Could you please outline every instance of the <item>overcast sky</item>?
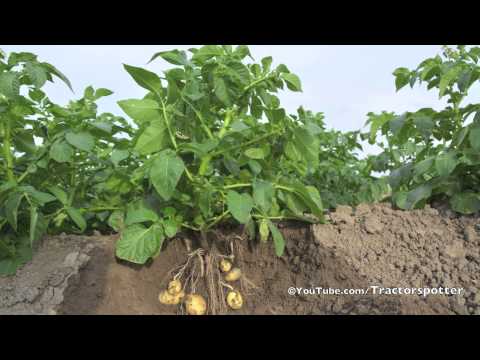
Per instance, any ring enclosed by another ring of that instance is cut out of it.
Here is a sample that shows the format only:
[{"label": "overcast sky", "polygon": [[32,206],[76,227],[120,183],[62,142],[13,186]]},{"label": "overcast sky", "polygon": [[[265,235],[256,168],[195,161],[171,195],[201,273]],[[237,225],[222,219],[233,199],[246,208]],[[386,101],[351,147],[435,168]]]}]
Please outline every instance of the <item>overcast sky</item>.
[{"label": "overcast sky", "polygon": [[[414,68],[426,58],[434,56],[441,51],[441,46],[425,45],[402,46],[396,45],[321,46],[275,45],[253,45],[249,47],[254,58],[258,61],[265,56],[272,56],[275,64],[284,63],[289,69],[300,77],[303,87],[303,93],[283,92],[280,96],[283,105],[289,113],[294,113],[300,105],[315,112],[324,112],[327,126],[342,130],[357,130],[364,126],[367,112],[379,112],[383,110],[399,112],[427,107],[438,108],[443,105],[435,91],[427,91],[425,87],[405,88],[398,93],[395,92],[393,70],[398,67]],[[145,64],[155,52],[176,48],[187,49],[197,45],[108,46],[104,45],[85,46],[52,46],[0,45],[0,48],[7,52],[29,51],[37,54],[40,60],[52,63],[70,79],[76,94],[71,94],[63,83],[48,83],[45,89],[51,100],[60,104],[65,104],[72,98],[81,98],[84,87],[92,85],[96,88],[103,87],[113,90],[114,94],[99,101],[99,110],[125,116],[116,104],[117,100],[141,97],[146,93],[141,87],[137,86],[123,68],[122,63],[144,67],[158,73],[171,65],[159,59],[148,65]],[[373,152],[374,148],[368,147],[367,152]]]}]

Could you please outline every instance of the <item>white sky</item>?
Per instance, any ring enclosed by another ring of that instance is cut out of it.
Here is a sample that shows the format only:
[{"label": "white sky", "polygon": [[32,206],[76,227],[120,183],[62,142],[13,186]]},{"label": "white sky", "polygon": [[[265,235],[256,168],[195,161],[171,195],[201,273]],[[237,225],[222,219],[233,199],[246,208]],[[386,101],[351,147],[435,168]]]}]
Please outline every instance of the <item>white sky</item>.
[{"label": "white sky", "polygon": [[[445,103],[439,100],[436,91],[427,91],[424,87],[404,88],[399,93],[395,93],[393,70],[398,67],[415,68],[422,60],[440,53],[441,45],[339,45],[333,46],[301,45],[253,45],[249,47],[254,58],[259,62],[263,56],[272,56],[275,64],[283,63],[301,78],[304,93],[285,92],[280,94],[282,105],[290,113],[294,113],[301,104],[307,109],[317,112],[324,112],[327,126],[341,130],[356,130],[364,127],[367,112],[395,111],[400,113],[409,110],[414,111],[422,107],[442,108]],[[145,65],[155,52],[177,48],[186,50],[197,45],[142,45],[116,46],[110,45],[54,46],[0,45],[0,48],[7,52],[29,51],[39,55],[39,60],[50,62],[66,75],[72,83],[76,94],[71,93],[65,85],[59,81],[47,84],[45,90],[52,101],[63,105],[73,98],[81,97],[86,86],[103,87],[113,90],[114,94],[99,101],[98,105],[101,112],[110,112],[127,117],[116,104],[118,100],[141,97],[146,93],[141,87],[137,86],[123,68],[122,63],[144,67],[152,71],[159,72],[172,66],[160,58],[149,65]],[[370,153],[375,150],[371,146],[364,149]]]}]

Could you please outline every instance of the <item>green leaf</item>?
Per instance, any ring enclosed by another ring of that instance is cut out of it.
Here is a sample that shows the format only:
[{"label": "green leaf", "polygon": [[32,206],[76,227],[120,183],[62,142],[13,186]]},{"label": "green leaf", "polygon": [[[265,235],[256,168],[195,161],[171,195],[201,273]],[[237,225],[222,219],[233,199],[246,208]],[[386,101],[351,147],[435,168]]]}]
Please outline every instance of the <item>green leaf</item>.
[{"label": "green leaf", "polygon": [[25,71],[35,87],[40,88],[44,85],[47,80],[47,74],[45,68],[38,64],[34,63],[27,63],[25,66]]},{"label": "green leaf", "polygon": [[269,229],[268,220],[266,219],[261,219],[259,222],[259,227],[260,241],[263,243],[267,242],[270,233]]},{"label": "green leaf", "polygon": [[259,148],[250,148],[245,151],[245,155],[248,157],[252,159],[263,159],[265,156],[263,149]]},{"label": "green leaf", "polygon": [[414,208],[416,204],[422,200],[427,200],[431,196],[432,190],[432,186],[429,184],[423,184],[412,190],[406,193],[403,200],[396,204],[401,208],[406,210],[410,210]]},{"label": "green leaf", "polygon": [[242,224],[246,224],[250,218],[250,214],[254,204],[252,199],[250,195],[246,194],[247,193],[240,194],[233,190],[229,190],[227,194],[227,203],[228,209],[232,215],[236,220]]},{"label": "green leaf", "polygon": [[395,81],[396,91],[400,90],[402,88],[409,83],[410,77],[410,71],[406,68],[398,68],[394,71],[393,75],[395,76]]},{"label": "green leaf", "polygon": [[0,94],[4,95],[8,98],[13,98],[19,95],[20,83],[18,78],[16,74],[15,73],[7,72],[2,72],[4,73],[0,73]]},{"label": "green leaf", "polygon": [[319,162],[319,146],[320,148],[319,138],[311,135],[306,128],[295,128],[293,131],[295,137],[294,140],[294,144],[297,150],[299,155],[303,157],[309,166],[313,168],[317,167]]},{"label": "green leaf", "polygon": [[159,225],[155,224],[147,228],[139,223],[128,227],[123,231],[120,239],[116,245],[116,255],[118,258],[139,264],[145,264],[148,259],[154,257],[160,250],[165,238],[162,229]]},{"label": "green leaf", "polygon": [[17,231],[18,211],[19,206],[25,194],[17,192],[15,192],[10,194],[5,203],[5,210],[7,219],[9,223],[15,231]]},{"label": "green leaf", "polygon": [[119,210],[114,210],[116,211],[113,211],[108,220],[108,225],[113,229],[118,232],[118,231],[122,231],[124,227],[124,215],[123,211]]},{"label": "green leaf", "polygon": [[63,81],[69,88],[73,93],[73,89],[71,84],[68,78],[56,68],[52,65],[48,63],[43,63],[41,64],[49,73],[54,75]]},{"label": "green leaf", "polygon": [[447,152],[449,153],[445,153],[438,155],[435,161],[435,167],[439,176],[444,177],[450,175],[451,172],[455,169],[459,162],[456,158],[456,153],[454,152]]},{"label": "green leaf", "polygon": [[476,127],[476,128],[471,129],[469,135],[469,140],[472,147],[474,149],[477,151],[480,151],[480,127]]},{"label": "green leaf", "polygon": [[153,55],[149,62],[149,63],[156,59],[157,57],[161,57],[162,58],[166,61],[174,65],[183,65],[181,66],[189,65],[189,61],[188,61],[186,53],[184,51],[180,51],[175,49],[175,50],[159,52]]},{"label": "green leaf", "polygon": [[279,258],[283,255],[285,247],[285,241],[282,234],[281,233],[275,225],[269,220],[268,221],[268,226],[272,235],[273,240],[276,254]]},{"label": "green leaf", "polygon": [[253,198],[256,205],[266,214],[268,213],[272,206],[272,202],[275,195],[274,186],[269,182],[261,180],[255,180],[253,183]]},{"label": "green leaf", "polygon": [[164,149],[167,143],[168,143],[167,130],[163,122],[153,122],[143,131],[137,140],[134,149],[143,155],[147,155]]},{"label": "green leaf", "polygon": [[202,62],[216,56],[220,56],[224,54],[222,48],[216,45],[205,45],[197,50],[191,59],[193,60],[197,60]]},{"label": "green leaf", "polygon": [[30,207],[30,227],[29,232],[30,248],[45,234],[48,227],[48,221],[44,217],[42,213],[38,211],[37,207]]},{"label": "green leaf", "polygon": [[177,233],[179,229],[179,224],[173,219],[167,219],[163,221],[163,223],[165,234],[168,238],[173,238]]},{"label": "green leaf", "polygon": [[214,80],[215,94],[220,101],[227,107],[231,105],[231,102],[227,86],[223,78],[217,77],[215,77]]},{"label": "green leaf", "polygon": [[428,158],[423,160],[414,165],[413,172],[414,170],[414,175],[417,176],[422,175],[431,169],[434,163],[435,158],[434,157],[430,157]]},{"label": "green leaf", "polygon": [[114,149],[110,157],[111,160],[114,165],[114,166],[118,166],[119,163],[124,160],[128,158],[130,154],[129,150],[126,150]]},{"label": "green leaf", "polygon": [[70,145],[63,141],[57,141],[51,146],[49,154],[51,158],[60,163],[69,162],[72,160],[73,154],[73,149]]},{"label": "green leaf", "polygon": [[110,90],[105,88],[100,88],[95,91],[94,99],[97,100],[103,97],[105,97],[113,94],[113,91]]},{"label": "green leaf", "polygon": [[155,222],[159,220],[157,213],[152,209],[148,207],[144,201],[138,201],[131,204],[127,207],[127,213],[125,221],[126,226],[132,225],[138,223],[149,222],[147,221]]},{"label": "green leaf", "polygon": [[132,77],[138,85],[156,94],[160,97],[162,96],[162,86],[160,78],[156,74],[145,69],[124,64],[124,67],[126,70]]},{"label": "green leaf", "polygon": [[71,207],[66,207],[66,209],[67,213],[74,223],[77,225],[81,232],[84,232],[87,226],[86,222],[80,211],[78,209]]},{"label": "green leaf", "polygon": [[302,90],[301,82],[297,75],[290,73],[282,73],[281,76],[286,82],[289,89],[293,91],[299,92],[303,91]]},{"label": "green leaf", "polygon": [[63,205],[67,205],[68,203],[68,196],[66,192],[59,187],[57,186],[50,186],[49,188],[48,186],[48,191],[50,191]]},{"label": "green leaf", "polygon": [[65,137],[68,143],[73,146],[79,149],[80,150],[86,151],[88,152],[92,150],[95,144],[95,140],[93,136],[89,133],[87,132],[82,132],[78,133],[68,132]]},{"label": "green leaf", "polygon": [[471,214],[476,212],[480,210],[480,198],[479,194],[472,193],[468,192],[460,193],[454,195],[450,200],[450,204],[453,210],[460,213],[465,214]]},{"label": "green leaf", "polygon": [[158,194],[166,201],[170,200],[185,169],[182,159],[170,150],[166,150],[158,154],[153,163],[150,173],[150,179]]},{"label": "green leaf", "polygon": [[134,120],[136,124],[140,126],[146,123],[157,121],[161,120],[160,109],[159,105],[156,101],[149,99],[144,99],[140,100],[136,99],[129,99],[127,100],[118,101],[118,104],[125,113]]}]

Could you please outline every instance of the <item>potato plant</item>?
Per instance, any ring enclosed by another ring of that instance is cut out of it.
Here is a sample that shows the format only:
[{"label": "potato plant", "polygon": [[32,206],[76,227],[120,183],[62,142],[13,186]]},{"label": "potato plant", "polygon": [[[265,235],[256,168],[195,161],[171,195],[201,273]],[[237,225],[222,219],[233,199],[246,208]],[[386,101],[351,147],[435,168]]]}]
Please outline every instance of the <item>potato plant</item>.
[{"label": "potato plant", "polygon": [[33,245],[49,228],[53,231],[84,232],[88,227],[101,229],[112,207],[121,203],[121,178],[127,178],[127,170],[117,171],[115,165],[128,157],[128,140],[114,137],[123,132],[127,135],[131,132],[131,127],[124,119],[108,114],[97,115],[95,100],[112,93],[108,90],[87,88],[82,99],[71,102],[65,107],[52,103],[41,89],[47,81],[52,81],[54,76],[61,79],[71,88],[70,82],[63,74],[50,64],[38,61],[37,56],[30,53],[12,53],[7,57],[3,52],[0,56],[0,133],[1,147],[0,164],[0,274],[13,273],[16,268],[30,259]]},{"label": "potato plant", "polygon": [[144,263],[159,252],[165,238],[173,238],[182,227],[199,232],[203,247],[209,248],[207,232],[221,222],[232,220],[245,225],[252,237],[258,231],[261,241],[267,241],[271,233],[277,255],[281,257],[285,245],[284,240],[274,221],[288,219],[319,221],[323,220],[323,207],[319,191],[301,180],[308,174],[313,174],[318,164],[319,145],[318,128],[313,118],[288,116],[275,93],[284,88],[294,91],[301,91],[301,81],[284,64],[272,68],[272,57],[263,58],[260,63],[245,64],[244,59],[250,56],[247,46],[222,46],[209,45],[190,50],[191,56],[182,51],[174,50],[155,54],[150,61],[160,58],[175,66],[160,75],[129,65],[123,65],[136,83],[148,91],[144,98],[119,101],[119,105],[137,126],[133,139],[133,151],[139,160],[139,168],[134,180],[135,185],[144,189],[127,204],[124,210],[122,237],[118,243],[116,253],[119,258],[138,263]]},{"label": "potato plant", "polygon": [[390,171],[389,181],[393,191],[392,200],[399,207],[403,209],[418,208],[433,200],[448,201],[454,211],[465,214],[477,212],[480,208],[480,104],[463,104],[470,88],[480,79],[480,48],[474,47],[459,46],[455,49],[444,47],[443,54],[425,60],[416,69],[398,68],[394,72],[397,91],[407,85],[426,84],[428,90],[435,89],[441,98],[447,98],[447,107],[439,111],[429,108],[425,108],[399,115],[388,112],[377,114],[370,113],[368,122],[370,126],[369,141],[374,144],[379,133],[382,137],[378,144],[384,149],[372,162],[376,171]]}]

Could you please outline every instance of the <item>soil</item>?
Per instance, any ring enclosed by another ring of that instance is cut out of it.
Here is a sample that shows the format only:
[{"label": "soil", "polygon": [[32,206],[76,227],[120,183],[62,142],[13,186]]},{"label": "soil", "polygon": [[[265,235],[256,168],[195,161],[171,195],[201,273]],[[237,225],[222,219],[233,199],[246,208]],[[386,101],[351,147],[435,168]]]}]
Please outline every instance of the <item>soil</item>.
[{"label": "soil", "polygon": [[[240,228],[218,229],[218,238],[235,239],[235,263],[254,287],[241,288],[245,303],[241,310],[229,310],[227,314],[281,315],[290,314],[480,314],[480,216],[458,216],[446,210],[427,207],[422,210],[406,211],[394,210],[387,204],[359,205],[356,209],[342,206],[329,215],[329,224],[308,226],[296,223],[280,223],[286,242],[286,251],[282,258],[275,257],[271,242],[262,245],[245,239]],[[188,252],[184,242],[177,239],[168,242],[159,256],[144,266],[128,264],[115,258],[114,247],[119,235],[103,236],[98,235],[89,237],[73,236],[46,237],[31,262],[19,271],[15,277],[0,278],[0,314],[183,314],[182,306],[163,305],[158,302],[158,295],[171,279],[171,270],[185,262]],[[374,295],[370,286],[403,288],[462,288],[460,295]],[[369,293],[356,295],[299,294],[288,295],[289,287],[308,289],[369,289]],[[200,283],[196,291],[208,299],[206,285]],[[220,241],[219,249],[227,255],[229,249]]]}]

